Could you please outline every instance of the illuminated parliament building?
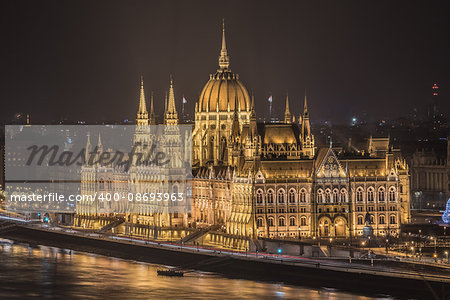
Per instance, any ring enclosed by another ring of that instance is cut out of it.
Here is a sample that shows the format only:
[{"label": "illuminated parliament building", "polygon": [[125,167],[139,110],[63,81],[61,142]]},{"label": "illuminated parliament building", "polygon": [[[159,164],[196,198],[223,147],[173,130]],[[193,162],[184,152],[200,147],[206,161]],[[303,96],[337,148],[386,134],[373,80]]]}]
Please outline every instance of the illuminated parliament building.
[{"label": "illuminated parliament building", "polygon": [[[75,225],[95,229],[104,228],[113,223],[117,225],[116,232],[146,236],[158,239],[169,239],[193,242],[201,236],[204,243],[244,249],[259,238],[282,239],[335,238],[356,237],[362,235],[364,226],[370,224],[375,236],[397,236],[400,231],[400,224],[409,222],[410,187],[408,166],[398,150],[392,147],[388,138],[368,138],[366,149],[352,152],[330,146],[318,147],[311,129],[307,100],[305,95],[303,113],[296,119],[292,114],[286,97],[284,121],[275,123],[257,122],[253,99],[238,75],[231,72],[224,28],[217,72],[210,75],[195,105],[195,117],[192,133],[192,210],[187,214],[146,212],[144,208],[140,211],[123,217],[121,222],[116,217],[91,210],[78,210],[75,219]],[[128,175],[118,170],[106,172],[94,167],[85,171],[82,175],[102,181],[125,182],[132,179],[139,170],[130,169]],[[136,126],[156,124],[152,97],[149,113],[147,109],[142,79]],[[165,107],[164,125],[177,125],[178,121],[172,80]],[[125,187],[110,187],[116,191]]]}]

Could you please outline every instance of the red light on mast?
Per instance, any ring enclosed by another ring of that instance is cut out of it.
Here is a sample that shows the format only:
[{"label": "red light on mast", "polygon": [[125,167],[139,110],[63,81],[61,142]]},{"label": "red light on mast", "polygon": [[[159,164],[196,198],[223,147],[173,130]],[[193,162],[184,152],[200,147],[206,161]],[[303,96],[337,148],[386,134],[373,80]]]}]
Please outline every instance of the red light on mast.
[{"label": "red light on mast", "polygon": [[432,87],[433,92],[433,96],[437,96],[438,94],[438,90],[439,88],[437,83],[434,83]]}]

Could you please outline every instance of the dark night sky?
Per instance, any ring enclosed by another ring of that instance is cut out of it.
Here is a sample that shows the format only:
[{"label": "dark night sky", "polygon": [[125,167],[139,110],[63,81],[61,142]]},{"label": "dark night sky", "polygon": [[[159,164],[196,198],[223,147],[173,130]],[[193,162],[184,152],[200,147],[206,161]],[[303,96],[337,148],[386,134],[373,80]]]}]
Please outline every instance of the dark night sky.
[{"label": "dark night sky", "polygon": [[134,119],[138,103],[139,76],[144,74],[147,97],[154,89],[157,113],[163,110],[163,97],[170,73],[174,75],[178,105],[183,93],[189,102],[187,108],[191,112],[203,86],[216,69],[220,45],[221,18],[226,18],[227,40],[232,70],[238,73],[249,91],[255,93],[257,116],[266,115],[268,111],[267,98],[273,92],[275,112],[282,116],[286,90],[291,100],[291,111],[297,115],[301,110],[305,87],[310,98],[311,118],[316,121],[329,119],[335,122],[348,122],[352,114],[368,111],[370,118],[387,118],[409,113],[413,106],[423,110],[430,98],[432,82],[437,81],[440,87],[440,100],[445,112],[450,111],[450,12],[445,2],[425,1],[256,1],[3,1],[0,5],[1,17],[1,71],[0,94],[1,100],[0,119],[8,122],[16,112],[31,113],[32,121],[45,122],[65,116],[71,119],[85,119],[90,121]]}]

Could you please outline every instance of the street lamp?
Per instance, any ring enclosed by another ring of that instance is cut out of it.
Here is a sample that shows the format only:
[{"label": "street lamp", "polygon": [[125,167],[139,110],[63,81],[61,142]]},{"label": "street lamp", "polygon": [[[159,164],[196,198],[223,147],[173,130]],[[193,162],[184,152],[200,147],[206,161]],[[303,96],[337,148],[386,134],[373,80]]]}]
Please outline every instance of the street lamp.
[{"label": "street lamp", "polygon": [[298,239],[301,240],[301,228],[299,225],[298,230]]},{"label": "street lamp", "polygon": [[446,257],[447,263],[449,263],[449,257],[448,253],[449,255],[448,251],[443,252],[445,253]]}]

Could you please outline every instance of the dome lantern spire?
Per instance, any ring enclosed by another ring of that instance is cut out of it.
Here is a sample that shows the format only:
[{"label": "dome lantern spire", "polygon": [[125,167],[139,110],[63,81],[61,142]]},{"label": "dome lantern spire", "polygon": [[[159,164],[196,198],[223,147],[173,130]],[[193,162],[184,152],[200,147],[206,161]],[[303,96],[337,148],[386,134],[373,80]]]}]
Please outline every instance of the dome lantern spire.
[{"label": "dome lantern spire", "polygon": [[222,27],[222,46],[219,58],[219,66],[221,70],[225,70],[229,68],[229,58],[226,47],[225,29],[225,25],[224,20],[223,18]]}]

